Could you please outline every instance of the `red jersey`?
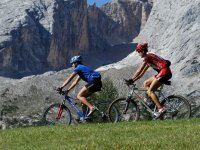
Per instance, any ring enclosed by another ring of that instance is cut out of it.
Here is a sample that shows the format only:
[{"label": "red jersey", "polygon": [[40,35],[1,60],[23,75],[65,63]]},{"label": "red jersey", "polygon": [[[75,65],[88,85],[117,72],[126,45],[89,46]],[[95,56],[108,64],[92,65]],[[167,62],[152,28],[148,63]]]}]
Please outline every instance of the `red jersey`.
[{"label": "red jersey", "polygon": [[152,53],[147,53],[147,55],[145,56],[143,61],[147,63],[148,63],[148,65],[152,67],[152,68],[156,70],[160,70],[164,68],[168,68],[168,66],[166,60],[159,56]]}]

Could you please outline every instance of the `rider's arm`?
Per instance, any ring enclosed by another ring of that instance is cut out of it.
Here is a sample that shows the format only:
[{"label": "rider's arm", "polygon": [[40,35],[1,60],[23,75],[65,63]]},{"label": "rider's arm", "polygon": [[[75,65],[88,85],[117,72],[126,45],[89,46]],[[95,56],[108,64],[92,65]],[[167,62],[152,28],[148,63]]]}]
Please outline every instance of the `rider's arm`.
[{"label": "rider's arm", "polygon": [[150,66],[146,63],[143,63],[133,76],[132,79],[134,81],[135,81],[141,78],[142,77],[149,67]]},{"label": "rider's arm", "polygon": [[73,81],[73,82],[68,89],[69,92],[72,88],[74,88],[77,83],[81,80],[80,76],[79,75],[76,79],[76,80]]},{"label": "rider's arm", "polygon": [[65,81],[61,87],[62,88],[64,88],[76,75],[76,73],[72,73]]}]

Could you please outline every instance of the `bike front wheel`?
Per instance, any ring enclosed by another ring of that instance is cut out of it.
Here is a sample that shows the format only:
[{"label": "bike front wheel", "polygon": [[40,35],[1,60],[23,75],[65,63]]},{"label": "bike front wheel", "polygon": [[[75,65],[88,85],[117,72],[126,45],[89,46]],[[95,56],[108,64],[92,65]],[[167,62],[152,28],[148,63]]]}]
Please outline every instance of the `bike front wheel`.
[{"label": "bike front wheel", "polygon": [[132,99],[127,101],[126,98],[120,98],[118,99],[113,101],[110,105],[108,110],[109,118],[111,122],[115,122],[132,121],[137,121],[139,118],[139,110],[138,106]]},{"label": "bike front wheel", "polygon": [[170,96],[169,96],[165,99],[163,100],[161,104],[167,111],[163,116],[163,119],[175,119],[173,120],[180,119],[187,119],[191,117],[191,107],[187,99],[181,96],[177,95],[172,95]]},{"label": "bike front wheel", "polygon": [[45,124],[50,125],[65,124],[70,125],[71,123],[71,119],[72,119],[70,110],[64,105],[60,106],[59,102],[54,104],[50,105],[45,111],[43,115],[43,120]]}]

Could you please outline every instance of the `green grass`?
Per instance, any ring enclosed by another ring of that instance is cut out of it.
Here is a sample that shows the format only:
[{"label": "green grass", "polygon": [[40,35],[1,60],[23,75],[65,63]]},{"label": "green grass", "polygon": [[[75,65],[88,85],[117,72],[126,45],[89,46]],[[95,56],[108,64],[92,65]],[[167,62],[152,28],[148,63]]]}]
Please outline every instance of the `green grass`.
[{"label": "green grass", "polygon": [[101,124],[83,124],[76,126],[51,126],[45,127],[23,128],[3,130],[0,131],[0,149],[3,150],[68,150],[77,149],[86,150],[136,150],[140,149],[153,150],[200,150],[200,119],[189,119],[191,120],[167,121],[143,121],[137,122],[119,123],[111,124],[113,123]]}]

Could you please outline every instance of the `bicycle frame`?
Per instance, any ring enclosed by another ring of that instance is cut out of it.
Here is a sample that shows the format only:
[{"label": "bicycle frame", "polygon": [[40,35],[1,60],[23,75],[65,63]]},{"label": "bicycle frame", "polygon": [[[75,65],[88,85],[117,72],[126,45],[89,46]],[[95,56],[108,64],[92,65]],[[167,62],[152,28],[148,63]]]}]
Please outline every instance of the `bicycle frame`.
[{"label": "bicycle frame", "polygon": [[[128,97],[127,95],[127,100],[131,99],[135,96],[132,95],[135,95],[138,100],[147,110],[149,112],[152,114],[154,114],[156,111],[156,106],[154,106],[153,110],[148,106],[144,100],[144,97],[139,95],[142,93],[143,91],[143,93],[147,91],[146,89],[138,88],[137,89],[136,84],[133,84],[131,87],[129,84],[128,88],[129,86],[129,92],[130,90]],[[160,101],[162,104],[162,101],[167,100],[167,99],[162,92],[163,86],[165,85],[161,85],[161,87],[157,90],[155,91],[158,92],[158,97],[161,97],[162,95],[163,99],[164,100]],[[138,93],[135,92],[138,91]]]},{"label": "bicycle frame", "polygon": [[83,120],[86,119],[87,115],[87,113],[84,114],[80,109],[79,111],[79,109],[73,101],[75,101],[75,98],[71,97],[67,95],[65,95],[65,96],[60,105],[60,106],[57,116],[58,120],[61,116],[62,114],[63,107],[66,107],[65,104],[67,101],[68,103],[77,113]]}]

